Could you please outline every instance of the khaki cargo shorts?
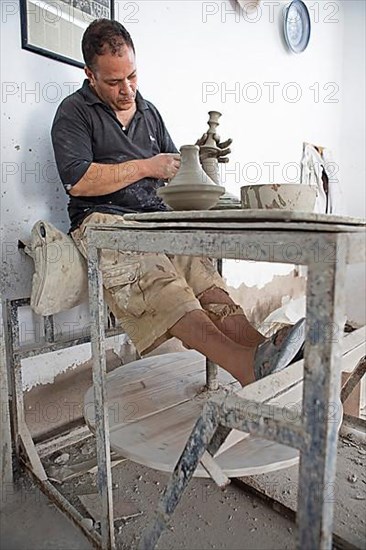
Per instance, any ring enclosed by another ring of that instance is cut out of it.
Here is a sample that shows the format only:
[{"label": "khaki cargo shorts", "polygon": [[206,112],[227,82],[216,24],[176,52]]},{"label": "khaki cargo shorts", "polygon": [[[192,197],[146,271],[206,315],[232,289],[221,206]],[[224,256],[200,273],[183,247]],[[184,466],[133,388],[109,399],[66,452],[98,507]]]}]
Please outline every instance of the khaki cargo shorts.
[{"label": "khaki cargo shorts", "polygon": [[[218,287],[228,292],[225,283],[209,258],[132,252],[103,249],[100,255],[100,265],[107,304],[115,315],[141,355],[150,351],[171,337],[169,331],[187,312],[203,309],[199,301],[200,296],[210,288]],[[88,224],[126,224],[126,228],[131,222],[125,221],[121,215],[94,213],[86,218],[78,229],[72,232],[72,238],[80,251],[86,258],[86,228]]]}]

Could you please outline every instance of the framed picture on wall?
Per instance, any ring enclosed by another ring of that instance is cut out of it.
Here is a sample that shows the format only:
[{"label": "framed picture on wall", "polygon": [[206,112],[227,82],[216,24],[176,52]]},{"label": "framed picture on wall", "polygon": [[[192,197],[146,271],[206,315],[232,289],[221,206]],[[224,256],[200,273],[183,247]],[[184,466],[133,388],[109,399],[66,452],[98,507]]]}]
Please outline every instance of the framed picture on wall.
[{"label": "framed picture on wall", "polygon": [[84,67],[81,48],[81,40],[85,29],[93,20],[101,18],[114,19],[114,0],[20,0],[21,14],[21,31],[23,48],[54,59],[79,67]]}]

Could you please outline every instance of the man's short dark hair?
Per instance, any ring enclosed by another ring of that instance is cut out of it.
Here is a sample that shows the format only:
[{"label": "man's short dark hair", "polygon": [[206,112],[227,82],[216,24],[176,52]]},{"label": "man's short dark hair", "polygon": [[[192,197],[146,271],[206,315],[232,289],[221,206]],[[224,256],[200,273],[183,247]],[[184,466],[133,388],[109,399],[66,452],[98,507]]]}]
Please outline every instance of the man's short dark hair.
[{"label": "man's short dark hair", "polygon": [[84,61],[86,66],[93,70],[96,61],[96,57],[104,54],[110,51],[113,55],[117,54],[123,46],[128,46],[135,52],[134,44],[130,35],[123,25],[114,20],[104,19],[99,19],[92,22],[85,31],[82,40],[82,50]]}]

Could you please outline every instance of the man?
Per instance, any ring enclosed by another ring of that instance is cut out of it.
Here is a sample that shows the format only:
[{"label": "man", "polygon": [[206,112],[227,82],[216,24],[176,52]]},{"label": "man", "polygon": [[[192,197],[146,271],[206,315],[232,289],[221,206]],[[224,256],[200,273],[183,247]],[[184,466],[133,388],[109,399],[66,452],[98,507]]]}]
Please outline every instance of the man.
[{"label": "man", "polygon": [[[71,234],[80,251],[86,256],[86,228],[88,224],[123,223],[122,213],[164,210],[165,206],[156,194],[156,190],[176,175],[180,164],[180,157],[157,109],[138,92],[135,50],[131,37],[124,27],[116,21],[103,19],[94,21],[86,30],[81,41],[87,79],[82,88],[64,100],[57,111],[52,128],[52,140],[60,177],[70,198],[68,209],[71,221]],[[141,355],[150,351],[172,336],[179,338],[186,346],[197,350],[228,371],[243,385],[287,366],[301,347],[303,340],[303,320],[291,330],[285,329],[273,339],[267,340],[250,325],[241,307],[231,300],[224,282],[208,259],[158,254],[145,254],[102,250],[101,267],[107,303],[131,338]]]}]

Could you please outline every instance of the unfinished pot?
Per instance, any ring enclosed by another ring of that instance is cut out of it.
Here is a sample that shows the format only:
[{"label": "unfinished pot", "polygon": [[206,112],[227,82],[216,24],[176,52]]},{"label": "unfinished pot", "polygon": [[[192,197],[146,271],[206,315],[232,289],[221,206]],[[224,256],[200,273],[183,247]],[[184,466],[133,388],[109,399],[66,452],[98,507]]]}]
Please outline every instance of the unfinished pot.
[{"label": "unfinished pot", "polygon": [[225,188],[215,184],[204,171],[201,166],[199,160],[199,147],[195,145],[185,145],[180,148],[181,156],[181,165],[175,177],[164,187],[157,190],[158,196],[162,198],[164,202],[174,210],[205,210],[211,208],[216,205],[221,195],[225,192]]},{"label": "unfinished pot", "polygon": [[250,185],[241,187],[241,203],[243,209],[279,209],[289,211],[313,212],[317,195],[317,188],[313,186],[301,184],[266,184],[262,185]]}]

